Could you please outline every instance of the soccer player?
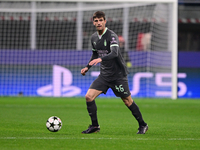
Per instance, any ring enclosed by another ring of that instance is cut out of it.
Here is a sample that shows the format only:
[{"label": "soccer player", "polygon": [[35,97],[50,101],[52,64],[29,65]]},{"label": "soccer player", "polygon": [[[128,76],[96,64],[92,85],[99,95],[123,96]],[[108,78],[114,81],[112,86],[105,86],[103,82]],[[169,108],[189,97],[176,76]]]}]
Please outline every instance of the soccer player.
[{"label": "soccer player", "polygon": [[121,98],[125,104],[129,109],[132,113],[132,114],[138,122],[139,126],[137,134],[144,134],[148,129],[148,125],[144,121],[141,113],[136,103],[132,100],[128,84],[127,76],[128,72],[125,62],[121,54],[119,47],[119,43],[118,36],[111,30],[106,27],[106,20],[104,12],[98,11],[93,14],[93,23],[96,28],[97,32],[94,33],[91,37],[91,41],[93,53],[89,62],[87,66],[81,70],[81,74],[84,76],[89,69],[94,65],[100,64],[100,74],[94,82],[92,83],[85,96],[87,108],[89,115],[91,119],[92,125],[89,126],[87,130],[81,132],[84,134],[88,134],[100,131],[100,128],[97,117],[97,107],[95,102],[95,98],[102,93],[106,94],[107,90],[111,88],[116,96]]}]

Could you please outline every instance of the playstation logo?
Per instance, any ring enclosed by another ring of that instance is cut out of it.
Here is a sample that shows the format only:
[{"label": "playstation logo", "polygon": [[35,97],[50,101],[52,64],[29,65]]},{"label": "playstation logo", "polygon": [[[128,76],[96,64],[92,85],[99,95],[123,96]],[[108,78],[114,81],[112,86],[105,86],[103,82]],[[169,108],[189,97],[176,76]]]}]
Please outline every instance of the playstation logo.
[{"label": "playstation logo", "polygon": [[71,72],[71,71],[66,68],[56,65],[54,65],[53,68],[53,77],[52,82],[54,83],[38,88],[37,90],[37,94],[41,96],[65,97],[72,97],[77,95],[81,93],[81,89],[79,87],[73,86],[71,85],[73,80],[73,76]]}]

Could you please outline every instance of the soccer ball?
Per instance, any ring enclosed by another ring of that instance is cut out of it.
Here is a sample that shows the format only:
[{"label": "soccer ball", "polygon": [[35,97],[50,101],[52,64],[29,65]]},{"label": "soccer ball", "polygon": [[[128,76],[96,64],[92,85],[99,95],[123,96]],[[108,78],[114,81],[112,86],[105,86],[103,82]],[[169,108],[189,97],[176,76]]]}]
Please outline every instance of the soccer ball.
[{"label": "soccer ball", "polygon": [[60,118],[56,116],[53,116],[51,117],[47,120],[46,125],[47,129],[52,132],[56,132],[60,130],[62,126],[62,122]]}]

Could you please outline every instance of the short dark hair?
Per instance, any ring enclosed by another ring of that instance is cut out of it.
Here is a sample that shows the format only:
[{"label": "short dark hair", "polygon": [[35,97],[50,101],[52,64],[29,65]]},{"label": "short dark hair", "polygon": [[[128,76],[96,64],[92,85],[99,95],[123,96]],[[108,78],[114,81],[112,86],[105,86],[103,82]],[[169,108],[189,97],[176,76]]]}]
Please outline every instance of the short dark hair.
[{"label": "short dark hair", "polygon": [[98,11],[94,13],[93,16],[93,21],[95,18],[99,18],[103,17],[104,19],[105,20],[106,20],[105,13],[102,11]]}]

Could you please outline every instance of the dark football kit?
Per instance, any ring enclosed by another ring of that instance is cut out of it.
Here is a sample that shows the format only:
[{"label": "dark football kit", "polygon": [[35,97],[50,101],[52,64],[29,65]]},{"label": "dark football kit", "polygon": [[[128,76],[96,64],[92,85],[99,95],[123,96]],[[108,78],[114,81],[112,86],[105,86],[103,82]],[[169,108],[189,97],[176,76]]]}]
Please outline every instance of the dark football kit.
[{"label": "dark football kit", "polygon": [[[130,91],[128,85],[128,81],[127,76],[128,72],[125,61],[124,60],[121,54],[119,46],[119,42],[118,37],[113,31],[108,29],[109,28],[105,28],[104,34],[100,35],[96,31],[91,37],[91,41],[93,53],[91,58],[89,62],[93,60],[94,59],[99,58],[103,59],[100,65],[100,74],[96,80],[91,84],[90,89],[95,89],[101,91],[105,94],[109,88],[111,88],[117,97],[127,97],[130,95]],[[87,65],[88,69],[92,66]]]}]

